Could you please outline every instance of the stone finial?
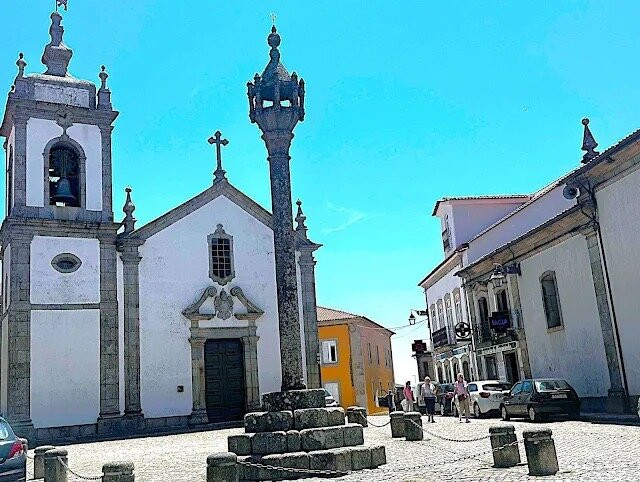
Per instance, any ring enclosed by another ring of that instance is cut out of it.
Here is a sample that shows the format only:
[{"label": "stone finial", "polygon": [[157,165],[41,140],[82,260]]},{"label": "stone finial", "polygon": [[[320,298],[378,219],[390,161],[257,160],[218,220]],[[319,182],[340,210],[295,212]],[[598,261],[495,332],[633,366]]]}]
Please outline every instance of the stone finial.
[{"label": "stone finial", "polygon": [[136,218],[132,215],[136,208],[134,204],[131,199],[131,194],[132,190],[129,186],[125,189],[126,195],[126,200],[123,209],[124,214],[125,212],[125,217],[123,221],[124,228],[124,232],[127,233],[133,232],[135,229]]},{"label": "stone finial", "polygon": [[63,40],[64,28],[61,24],[62,16],[57,12],[53,12],[51,15],[52,22],[49,31],[51,37],[51,41],[45,48],[42,58],[42,62],[47,68],[45,74],[49,75],[62,77],[67,76],[67,68],[73,54],[72,50],[64,44]]},{"label": "stone finial", "polygon": [[599,152],[595,150],[598,145],[593,136],[588,126],[589,124],[589,118],[585,118],[581,121],[584,126],[583,143],[581,148],[585,153],[582,160],[582,163],[586,163],[599,155]]},{"label": "stone finial", "polygon": [[101,86],[97,93],[98,99],[97,108],[105,110],[112,110],[111,97],[111,92],[107,86],[107,80],[110,75],[106,72],[106,68],[103,64],[101,67],[101,71],[98,75],[101,81]]},{"label": "stone finial", "polygon": [[307,239],[307,232],[308,228],[305,224],[306,218],[302,210],[302,203],[299,199],[296,201],[297,209],[297,214],[295,220],[297,224],[296,228],[296,232],[301,233]]},{"label": "stone finial", "polygon": [[[256,74],[252,82],[247,83],[250,108],[249,115],[251,122],[257,122],[260,127],[266,126],[267,120],[262,114],[265,108],[270,107],[274,110],[286,112],[288,114],[278,120],[285,123],[277,128],[294,129],[296,122],[304,120],[304,83],[295,72],[291,76],[280,60],[281,56],[279,49],[281,38],[274,24],[266,40],[271,49],[269,54],[270,59],[261,76]],[[265,101],[270,102],[272,105],[262,105]]]},{"label": "stone finial", "polygon": [[27,63],[24,59],[24,55],[21,51],[19,54],[19,58],[16,62],[16,64],[18,68],[18,76],[16,77],[20,78],[24,77],[24,73]]}]

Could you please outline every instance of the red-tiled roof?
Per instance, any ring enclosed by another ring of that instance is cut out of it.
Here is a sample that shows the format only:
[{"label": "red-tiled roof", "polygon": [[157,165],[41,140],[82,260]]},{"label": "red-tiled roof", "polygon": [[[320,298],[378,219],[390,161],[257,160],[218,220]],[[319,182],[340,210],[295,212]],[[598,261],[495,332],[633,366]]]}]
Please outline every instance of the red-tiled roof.
[{"label": "red-tiled roof", "polygon": [[350,313],[325,307],[317,306],[317,321],[325,321],[344,320],[348,319],[357,318],[361,316]]}]

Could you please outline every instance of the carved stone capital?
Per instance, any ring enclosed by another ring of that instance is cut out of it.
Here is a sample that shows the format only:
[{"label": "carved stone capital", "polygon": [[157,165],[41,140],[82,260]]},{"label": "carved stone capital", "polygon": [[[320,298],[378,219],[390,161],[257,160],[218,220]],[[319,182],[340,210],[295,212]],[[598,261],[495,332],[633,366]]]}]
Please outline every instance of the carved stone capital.
[{"label": "carved stone capital", "polygon": [[284,130],[275,130],[271,131],[265,131],[262,136],[268,151],[268,158],[270,161],[274,158],[284,157],[285,155],[290,160],[289,151],[294,134],[290,131]]}]

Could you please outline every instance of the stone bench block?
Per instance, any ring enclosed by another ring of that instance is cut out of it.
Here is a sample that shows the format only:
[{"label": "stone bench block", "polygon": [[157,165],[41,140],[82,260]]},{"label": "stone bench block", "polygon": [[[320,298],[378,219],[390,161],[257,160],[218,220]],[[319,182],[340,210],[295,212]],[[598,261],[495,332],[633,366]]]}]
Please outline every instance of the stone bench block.
[{"label": "stone bench block", "polygon": [[297,430],[301,430],[311,428],[317,428],[329,426],[328,420],[329,418],[329,414],[326,408],[311,408],[309,409],[299,409],[294,411],[294,428]]},{"label": "stone bench block", "polygon": [[372,464],[372,451],[371,447],[352,447],[348,449],[351,454],[352,470],[359,470],[371,468]]},{"label": "stone bench block", "polygon": [[[240,467],[237,463],[238,459],[236,455],[231,453],[215,453],[207,456],[207,482],[237,482],[239,479],[239,475]],[[122,481],[133,482],[134,478],[129,479],[122,479]],[[109,481],[117,482],[121,479],[109,479]],[[131,464],[132,470],[133,468],[133,464]],[[103,478],[103,482],[107,480]]]},{"label": "stone bench block", "polygon": [[301,452],[301,439],[299,431],[294,430],[286,431],[287,443],[287,452]]},{"label": "stone bench block", "polygon": [[293,417],[290,411],[276,411],[274,412],[253,412],[245,415],[244,420],[245,432],[250,433],[281,431],[287,431],[293,429]]},{"label": "stone bench block", "polygon": [[239,435],[233,435],[228,437],[228,448],[229,452],[238,455],[251,455],[252,451],[252,439],[254,434],[243,434]]},{"label": "stone bench block", "polygon": [[346,420],[345,414],[345,410],[341,407],[331,407],[326,409],[328,413],[328,426],[335,426],[344,425]]},{"label": "stone bench block", "polygon": [[322,450],[309,453],[310,461],[310,469],[315,470],[327,470],[339,472],[348,472],[352,470],[351,452],[346,449],[336,449],[332,450]]},{"label": "stone bench block", "polygon": [[[262,464],[288,468],[303,469],[309,470],[310,466],[310,455],[304,452],[299,452],[295,453],[267,455],[262,458]],[[307,474],[267,469],[269,472],[269,480],[296,479],[307,476]]]},{"label": "stone bench block", "polygon": [[404,412],[400,411],[395,411],[390,413],[390,424],[391,428],[392,438],[398,438],[405,437]]},{"label": "stone bench block", "polygon": [[262,456],[250,455],[252,456],[238,456],[237,461],[238,462],[237,467],[238,479],[241,481],[249,481],[266,480],[259,477],[264,474],[264,470],[254,467],[249,466],[242,464],[242,462],[251,463],[255,463],[262,464]]},{"label": "stone bench block", "polygon": [[386,464],[386,453],[385,446],[380,445],[378,446],[371,446],[371,468],[373,469]]},{"label": "stone bench block", "polygon": [[341,447],[344,447],[344,434],[345,426],[339,426],[335,427],[325,427],[321,428],[307,429],[300,431],[302,451],[324,450]]},{"label": "stone bench block", "polygon": [[268,411],[282,411],[287,410],[291,411],[299,409],[314,408],[325,408],[326,404],[325,399],[325,393],[324,389],[309,389],[305,390],[292,390],[281,392],[273,392],[262,394],[262,402],[263,410]]},{"label": "stone bench block", "polygon": [[348,407],[346,412],[348,423],[358,423],[364,427],[368,426],[367,416],[367,412],[366,408],[362,407],[354,406],[350,406],[352,407]]},{"label": "stone bench block", "polygon": [[364,439],[363,426],[357,423],[350,423],[345,425],[343,430],[344,438],[344,446],[347,447],[351,446],[364,445]]},{"label": "stone bench block", "polygon": [[287,452],[287,434],[283,431],[278,431],[276,432],[262,432],[253,434],[251,438],[251,453],[255,455],[263,455],[283,453]]}]

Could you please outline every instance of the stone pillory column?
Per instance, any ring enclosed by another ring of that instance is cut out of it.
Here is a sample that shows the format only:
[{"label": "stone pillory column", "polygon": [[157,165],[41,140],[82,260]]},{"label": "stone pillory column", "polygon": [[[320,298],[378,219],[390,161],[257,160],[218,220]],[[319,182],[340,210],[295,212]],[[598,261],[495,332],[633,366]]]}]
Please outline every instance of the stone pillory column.
[{"label": "stone pillory column", "polygon": [[280,53],[278,49],[281,39],[274,26],[267,40],[271,48],[269,62],[261,76],[256,73],[253,82],[248,82],[249,115],[251,122],[257,124],[263,134],[262,138],[266,145],[270,167],[276,276],[282,377],[282,390],[305,388],[303,380],[303,369],[296,270],[289,161],[289,151],[296,124],[304,119],[304,80],[299,80],[295,71],[291,76],[280,61]]}]

